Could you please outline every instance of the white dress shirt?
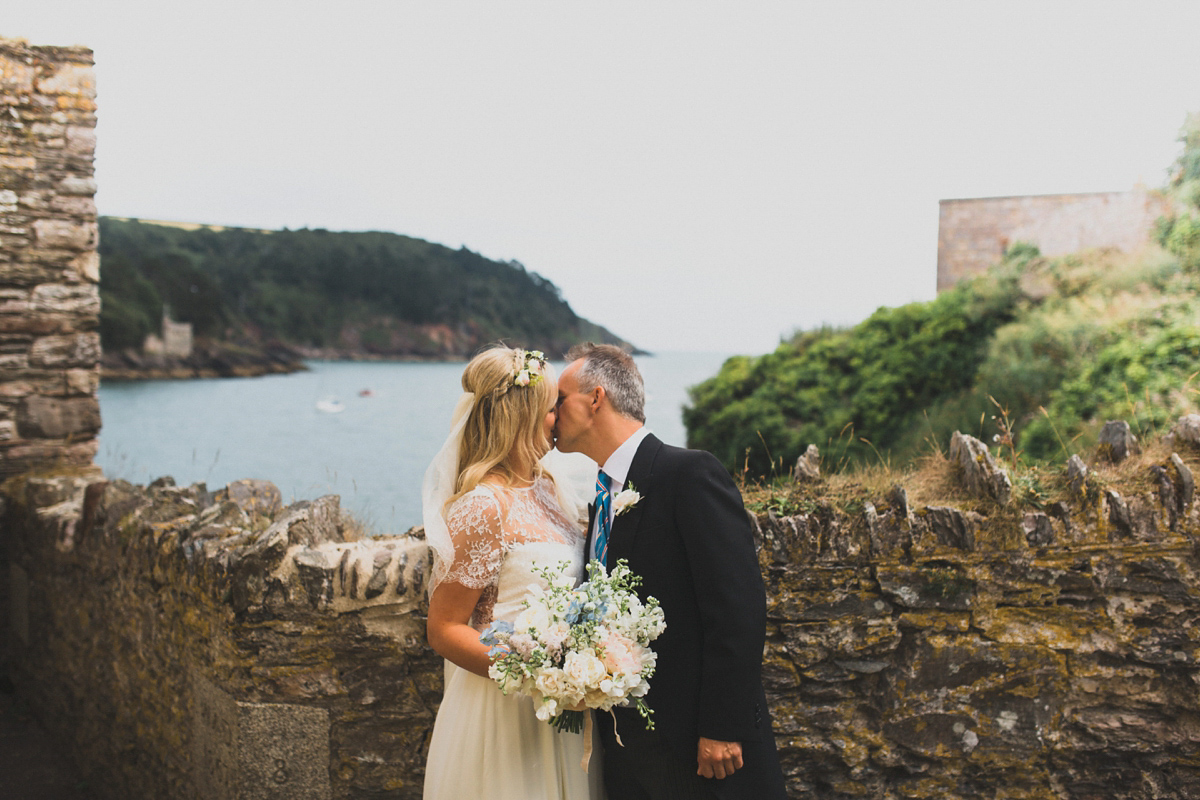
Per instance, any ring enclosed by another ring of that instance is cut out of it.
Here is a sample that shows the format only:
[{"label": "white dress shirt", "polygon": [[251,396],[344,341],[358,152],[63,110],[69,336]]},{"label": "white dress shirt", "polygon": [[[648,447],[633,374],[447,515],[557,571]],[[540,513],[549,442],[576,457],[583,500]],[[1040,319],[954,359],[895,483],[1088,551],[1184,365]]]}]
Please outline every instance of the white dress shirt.
[{"label": "white dress shirt", "polygon": [[[619,446],[609,457],[601,468],[604,473],[610,477],[610,495],[613,497],[623,489],[634,457],[641,443],[651,432],[644,424]],[[614,512],[614,505],[610,501],[608,510],[609,516],[609,529],[611,532]],[[598,533],[598,517],[593,522],[592,530],[593,544]]]}]

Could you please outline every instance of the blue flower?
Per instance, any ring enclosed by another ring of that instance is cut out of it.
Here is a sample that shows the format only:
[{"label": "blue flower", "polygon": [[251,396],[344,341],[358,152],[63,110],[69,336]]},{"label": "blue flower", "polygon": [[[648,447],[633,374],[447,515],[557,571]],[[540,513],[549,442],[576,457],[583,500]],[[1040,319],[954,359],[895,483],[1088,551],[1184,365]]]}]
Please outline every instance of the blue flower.
[{"label": "blue flower", "polygon": [[500,640],[496,636],[500,634],[506,635],[512,633],[514,629],[512,624],[506,621],[501,620],[492,622],[479,636],[481,643],[491,646],[501,644]]},{"label": "blue flower", "polygon": [[568,625],[574,626],[579,622],[583,609],[583,605],[578,597],[573,597],[570,602],[566,614],[566,621]]}]

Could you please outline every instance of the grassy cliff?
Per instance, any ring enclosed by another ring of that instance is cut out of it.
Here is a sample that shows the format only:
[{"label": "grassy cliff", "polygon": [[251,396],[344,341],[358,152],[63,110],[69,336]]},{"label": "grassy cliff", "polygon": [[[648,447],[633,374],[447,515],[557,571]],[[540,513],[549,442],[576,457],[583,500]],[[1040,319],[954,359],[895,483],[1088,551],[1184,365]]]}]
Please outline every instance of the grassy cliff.
[{"label": "grassy cliff", "polygon": [[410,237],[381,232],[348,233],[313,230],[186,229],[165,225],[101,218],[101,337],[106,351],[140,347],[147,333],[157,332],[164,302],[177,320],[191,322],[197,338],[253,346],[272,342],[344,356],[413,357],[461,357],[496,339],[558,353],[583,340],[623,343],[607,330],[576,315],[553,283],[514,262],[496,262],[464,248],[457,250]]},{"label": "grassy cliff", "polygon": [[713,450],[731,471],[759,477],[785,473],[809,443],[820,446],[828,467],[881,461],[903,466],[923,452],[943,450],[954,429],[997,443],[1011,456],[1035,462],[1064,457],[1091,444],[1106,419],[1123,418],[1144,434],[1197,407],[1196,377],[1200,366],[1200,117],[1191,117],[1182,135],[1184,147],[1166,190],[1176,203],[1176,214],[1160,221],[1158,240],[1134,255],[1092,250],[1054,259],[1041,257],[1036,248],[1018,242],[990,272],[962,283],[929,302],[881,309],[856,327],[800,332],[766,356],[730,358],[717,375],[691,389],[691,403],[684,413],[690,446]]}]

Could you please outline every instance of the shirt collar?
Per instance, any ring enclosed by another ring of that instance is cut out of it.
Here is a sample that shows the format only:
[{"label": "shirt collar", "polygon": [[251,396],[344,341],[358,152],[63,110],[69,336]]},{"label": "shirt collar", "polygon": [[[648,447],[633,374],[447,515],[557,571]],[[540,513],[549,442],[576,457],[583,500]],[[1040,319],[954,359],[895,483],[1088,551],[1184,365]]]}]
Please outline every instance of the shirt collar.
[{"label": "shirt collar", "polygon": [[625,483],[634,457],[642,441],[650,434],[650,430],[643,425],[621,444],[609,457],[601,469],[609,476],[612,491],[619,491]]}]

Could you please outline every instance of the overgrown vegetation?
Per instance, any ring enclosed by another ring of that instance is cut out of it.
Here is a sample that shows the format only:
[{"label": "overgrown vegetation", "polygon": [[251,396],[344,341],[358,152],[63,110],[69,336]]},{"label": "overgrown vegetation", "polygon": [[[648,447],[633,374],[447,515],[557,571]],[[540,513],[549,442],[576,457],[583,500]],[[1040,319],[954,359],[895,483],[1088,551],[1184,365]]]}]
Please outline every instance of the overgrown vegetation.
[{"label": "overgrown vegetation", "polygon": [[164,302],[176,319],[193,323],[196,336],[221,340],[279,341],[295,345],[388,355],[442,356],[466,354],[497,339],[558,353],[581,340],[620,341],[608,331],[575,315],[554,284],[516,262],[495,262],[464,248],[454,250],[414,238],[381,232],[343,233],[318,230],[262,232],[246,229],[196,230],[101,218],[101,337],[106,350],[139,347],[148,333],[157,332]]},{"label": "overgrown vegetation", "polygon": [[[1158,242],[1133,255],[1093,250],[1050,260],[1029,245],[1016,243],[988,273],[963,282],[929,302],[881,309],[857,327],[800,332],[763,357],[732,357],[714,377],[692,388],[684,417],[690,446],[712,450],[731,471],[752,481],[783,475],[809,443],[820,446],[826,472],[881,463],[903,470],[923,454],[943,452],[956,429],[993,443],[998,455],[1024,466],[1065,459],[1070,453],[1090,447],[1106,419],[1126,419],[1140,436],[1159,431],[1166,422],[1196,409],[1200,346],[1200,116],[1192,115],[1181,136],[1184,147],[1166,190],[1178,210],[1158,224]],[[1042,491],[1035,471],[1014,489],[1035,506]]]}]

